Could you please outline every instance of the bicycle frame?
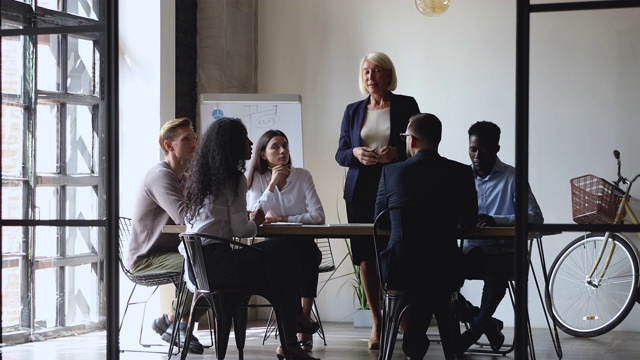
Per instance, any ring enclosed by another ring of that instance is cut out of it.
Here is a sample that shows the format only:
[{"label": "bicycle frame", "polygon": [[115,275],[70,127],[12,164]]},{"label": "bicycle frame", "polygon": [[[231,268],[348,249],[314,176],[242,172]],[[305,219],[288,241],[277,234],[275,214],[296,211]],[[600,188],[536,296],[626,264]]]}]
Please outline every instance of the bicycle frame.
[{"label": "bicycle frame", "polygon": [[[611,244],[605,263],[594,284],[592,280],[588,280],[588,283],[593,286],[597,286],[605,275],[610,263],[613,253],[615,250],[615,243],[609,241],[612,232],[608,231],[604,234],[607,241],[603,245],[592,269],[588,276],[588,279],[592,279],[610,242]],[[640,224],[637,217],[633,211],[629,204],[629,197],[630,185],[625,195],[622,199],[615,219],[613,224],[623,224],[627,218],[634,224]],[[629,238],[626,236],[623,237],[631,244],[634,242]],[[637,257],[638,255],[638,250],[636,246],[633,247]]]}]

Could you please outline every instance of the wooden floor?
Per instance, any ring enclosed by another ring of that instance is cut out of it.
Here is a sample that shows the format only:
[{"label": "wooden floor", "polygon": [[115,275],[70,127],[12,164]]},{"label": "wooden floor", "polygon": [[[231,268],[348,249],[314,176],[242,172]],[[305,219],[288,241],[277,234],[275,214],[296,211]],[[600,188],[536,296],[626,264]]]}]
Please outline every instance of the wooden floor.
[{"label": "wooden floor", "polygon": [[[104,332],[86,334],[20,345],[2,347],[0,351],[2,360],[91,360],[106,359],[106,336]],[[561,332],[560,337],[563,354],[563,359],[576,360],[634,360],[640,358],[640,332],[621,332],[615,331],[599,337],[587,339],[574,338]],[[315,334],[313,356],[326,360],[348,359],[359,360],[376,360],[379,352],[367,350],[367,341],[370,329],[364,328],[354,328],[351,323],[324,323],[328,346],[323,345],[321,339]],[[272,337],[262,346],[262,339],[264,322],[251,323],[247,335],[247,344],[244,352],[246,360],[275,360],[275,351],[278,342]],[[160,353],[148,353],[128,351],[120,352],[120,360],[159,360],[166,359],[167,346],[159,346],[144,348],[138,345],[138,330],[121,338],[122,349],[147,351],[151,349]],[[534,347],[537,360],[557,359],[548,331],[544,329],[534,329]],[[465,359],[515,359],[514,353],[503,356],[496,355],[465,354]],[[441,346],[433,342],[425,359],[444,359]],[[215,359],[213,348],[208,348],[203,355],[189,354],[188,359]],[[232,339],[231,340],[226,359],[238,359],[238,354]],[[149,329],[145,329],[145,339],[162,342],[158,336]],[[202,343],[206,344],[209,335],[208,331],[199,330],[196,334]],[[404,359],[399,341],[392,359]],[[512,337],[513,329],[506,328],[504,332],[508,342]]]}]

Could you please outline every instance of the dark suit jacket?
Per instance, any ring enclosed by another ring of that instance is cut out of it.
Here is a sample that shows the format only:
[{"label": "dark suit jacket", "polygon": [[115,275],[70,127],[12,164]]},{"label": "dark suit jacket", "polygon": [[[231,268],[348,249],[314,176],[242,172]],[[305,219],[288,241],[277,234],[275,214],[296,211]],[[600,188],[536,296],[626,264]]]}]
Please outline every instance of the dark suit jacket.
[{"label": "dark suit jacket", "polygon": [[402,208],[390,212],[391,233],[387,247],[380,251],[380,261],[382,276],[389,290],[419,291],[434,286],[453,290],[459,286],[462,278],[460,266],[461,250],[457,241],[458,227],[469,228],[475,226],[478,212],[477,198],[474,180],[471,168],[467,165],[441,157],[436,151],[422,150],[403,162],[384,167],[379,187],[376,203],[376,215],[388,208]]},{"label": "dark suit jacket", "polygon": [[[338,164],[342,166],[349,167],[345,181],[344,194],[344,198],[347,202],[351,202],[358,177],[361,168],[365,166],[356,159],[351,152],[353,148],[361,146],[360,132],[362,128],[369,99],[369,95],[367,98],[350,104],[346,107],[342,121],[338,148],[335,157]],[[415,114],[420,112],[416,100],[412,97],[390,93],[390,114],[391,122],[389,142],[389,146],[399,147],[399,157],[397,161],[401,161],[406,159],[406,153],[401,149],[405,148],[398,135],[405,131],[410,117]]]}]

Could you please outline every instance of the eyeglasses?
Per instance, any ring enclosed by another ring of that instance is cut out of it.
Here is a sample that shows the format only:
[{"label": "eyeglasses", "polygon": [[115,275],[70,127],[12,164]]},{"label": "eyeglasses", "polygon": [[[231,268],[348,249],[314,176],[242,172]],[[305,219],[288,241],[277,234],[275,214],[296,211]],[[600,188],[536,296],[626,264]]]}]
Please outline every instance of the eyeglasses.
[{"label": "eyeglasses", "polygon": [[412,136],[412,134],[408,133],[401,133],[399,134],[401,141],[406,142],[406,140],[408,136]]}]

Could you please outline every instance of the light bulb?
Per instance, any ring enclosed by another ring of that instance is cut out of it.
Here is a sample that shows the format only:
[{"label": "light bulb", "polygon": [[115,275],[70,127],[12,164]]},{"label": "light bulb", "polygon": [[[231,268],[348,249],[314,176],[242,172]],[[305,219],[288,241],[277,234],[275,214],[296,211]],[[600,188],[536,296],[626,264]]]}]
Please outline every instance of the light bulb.
[{"label": "light bulb", "polygon": [[451,0],[415,0],[416,7],[421,14],[425,16],[438,16],[445,12],[449,7]]}]

